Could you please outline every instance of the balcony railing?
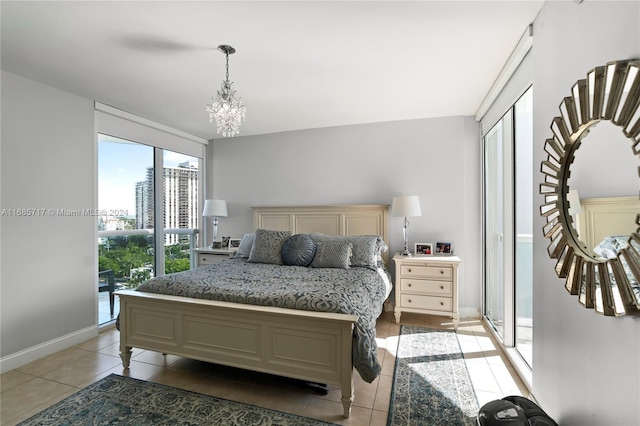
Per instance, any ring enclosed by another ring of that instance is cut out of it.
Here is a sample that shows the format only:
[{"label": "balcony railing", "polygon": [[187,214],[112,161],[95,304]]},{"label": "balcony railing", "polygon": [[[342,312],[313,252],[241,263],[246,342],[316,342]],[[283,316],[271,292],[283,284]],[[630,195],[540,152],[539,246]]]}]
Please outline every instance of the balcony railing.
[{"label": "balcony railing", "polygon": [[[102,248],[109,251],[111,245],[108,241],[109,238],[127,237],[138,236],[147,237],[154,236],[154,229],[133,229],[129,230],[108,230],[98,231],[98,238],[107,238],[107,244],[101,244]],[[193,251],[197,246],[197,241],[196,237],[198,233],[198,229],[186,228],[165,228],[163,231],[163,235],[185,235],[189,237],[188,252],[189,250],[189,264],[191,269],[195,268],[196,264],[196,258]],[[151,243],[151,247],[146,249],[147,251],[151,250],[155,251],[155,246]],[[130,269],[143,267],[146,265],[135,265]],[[164,245],[165,249],[171,246]]]}]

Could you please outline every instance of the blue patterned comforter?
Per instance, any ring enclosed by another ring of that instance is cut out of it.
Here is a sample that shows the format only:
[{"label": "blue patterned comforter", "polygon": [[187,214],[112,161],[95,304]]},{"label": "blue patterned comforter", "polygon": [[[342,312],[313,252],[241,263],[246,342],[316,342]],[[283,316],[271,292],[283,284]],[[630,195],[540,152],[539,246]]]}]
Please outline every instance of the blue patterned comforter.
[{"label": "blue patterned comforter", "polygon": [[377,346],[375,338],[376,322],[391,288],[389,276],[385,269],[373,270],[361,267],[346,269],[314,268],[256,263],[247,263],[246,259],[232,258],[216,264],[203,266],[195,269],[154,278],[143,283],[138,287],[138,291],[213,300],[314,311],[352,314],[358,317],[354,330],[353,355],[353,365],[364,380],[371,383],[379,374],[381,368],[377,355]]}]

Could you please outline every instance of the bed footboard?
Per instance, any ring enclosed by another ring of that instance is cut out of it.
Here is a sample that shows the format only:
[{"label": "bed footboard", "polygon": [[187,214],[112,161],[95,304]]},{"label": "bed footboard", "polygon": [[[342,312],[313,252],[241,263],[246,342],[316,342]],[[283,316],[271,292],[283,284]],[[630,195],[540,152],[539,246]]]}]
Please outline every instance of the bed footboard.
[{"label": "bed footboard", "polygon": [[353,315],[315,312],[196,299],[123,290],[114,293],[120,297],[120,353],[124,368],[128,368],[133,347],[246,369],[310,381],[341,386],[344,417],[349,417],[354,391],[352,375],[352,333],[357,317]]}]

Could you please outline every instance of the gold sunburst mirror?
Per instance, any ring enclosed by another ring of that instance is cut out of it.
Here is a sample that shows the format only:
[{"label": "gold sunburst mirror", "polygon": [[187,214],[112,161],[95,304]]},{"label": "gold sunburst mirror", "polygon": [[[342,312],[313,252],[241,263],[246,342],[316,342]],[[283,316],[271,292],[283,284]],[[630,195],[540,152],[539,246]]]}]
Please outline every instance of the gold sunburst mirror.
[{"label": "gold sunburst mirror", "polygon": [[546,220],[543,230],[543,235],[551,241],[547,249],[549,257],[556,260],[555,270],[558,276],[565,280],[565,288],[572,295],[576,295],[580,304],[608,317],[630,314],[640,314],[640,237],[637,227],[640,223],[640,214],[636,209],[635,224],[631,224],[633,230],[628,237],[624,237],[612,256],[602,257],[580,239],[574,216],[570,210],[572,197],[569,179],[576,152],[582,143],[591,143],[585,139],[591,127],[601,122],[609,122],[620,129],[629,142],[632,153],[637,158],[640,154],[640,61],[625,60],[611,62],[588,71],[586,79],[578,80],[572,88],[571,95],[564,98],[559,107],[560,115],[552,120],[551,129],[553,136],[545,141],[544,148],[548,158],[540,164],[544,182],[540,184],[540,193],[545,197],[539,212]]}]

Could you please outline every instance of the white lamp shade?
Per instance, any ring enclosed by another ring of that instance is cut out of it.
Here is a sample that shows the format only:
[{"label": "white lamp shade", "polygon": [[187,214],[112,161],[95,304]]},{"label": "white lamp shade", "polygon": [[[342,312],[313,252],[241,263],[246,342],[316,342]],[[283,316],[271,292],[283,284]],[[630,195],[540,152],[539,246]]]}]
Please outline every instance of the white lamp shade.
[{"label": "white lamp shade", "polygon": [[204,204],[203,211],[203,217],[228,217],[227,209],[227,205],[225,200],[211,199],[207,199]]},{"label": "white lamp shade", "polygon": [[392,216],[397,217],[413,217],[422,216],[420,204],[418,196],[411,196],[403,195],[405,196],[394,197],[392,203],[391,212]]}]

